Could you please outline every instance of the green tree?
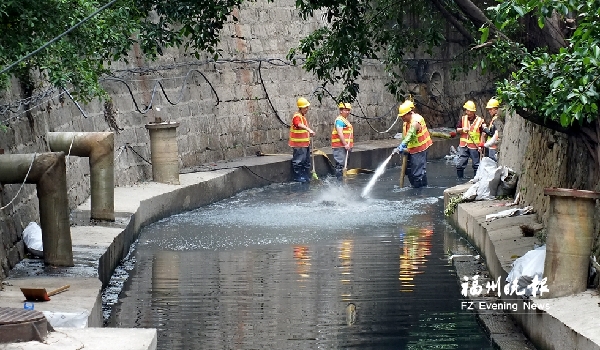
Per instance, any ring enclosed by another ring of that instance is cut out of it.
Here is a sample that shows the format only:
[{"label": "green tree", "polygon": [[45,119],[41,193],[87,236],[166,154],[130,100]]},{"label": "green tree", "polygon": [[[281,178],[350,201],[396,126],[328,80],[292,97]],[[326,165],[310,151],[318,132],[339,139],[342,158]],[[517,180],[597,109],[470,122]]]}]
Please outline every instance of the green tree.
[{"label": "green tree", "polygon": [[391,79],[388,85],[390,92],[405,95],[401,89],[403,78],[402,71],[405,67],[403,60],[407,53],[418,48],[428,50],[447,40],[443,23],[449,24],[463,36],[465,47],[470,47],[469,58],[481,68],[498,76],[497,95],[511,108],[528,120],[583,140],[595,162],[597,172],[600,167],[600,127],[598,117],[600,82],[598,68],[600,61],[600,0],[500,0],[490,7],[485,1],[457,0],[417,0],[409,1],[373,0],[298,0],[297,4],[303,16],[312,15],[316,10],[323,11],[327,24],[304,39],[287,56],[292,59],[300,55],[305,56],[304,68],[316,74],[324,86],[336,82],[342,82],[345,88],[340,97],[345,99],[355,97],[358,91],[356,79],[360,74],[361,62],[366,58],[375,58],[384,63]]},{"label": "green tree", "polygon": [[[139,45],[144,56],[153,59],[162,54],[164,49],[177,46],[182,47],[198,57],[201,52],[218,53],[215,48],[224,23],[232,11],[244,0],[215,0],[203,2],[191,0],[115,0],[111,1],[81,0],[2,0],[0,6],[0,69],[5,70],[0,76],[0,86],[7,87],[11,75],[17,76],[30,91],[31,74],[38,73],[56,87],[70,87],[83,101],[106,94],[98,82],[100,77],[108,71],[111,62],[126,60],[134,45]],[[66,32],[66,34],[34,55],[7,70],[13,64]],[[89,16],[93,16],[80,25],[75,26]]]}]

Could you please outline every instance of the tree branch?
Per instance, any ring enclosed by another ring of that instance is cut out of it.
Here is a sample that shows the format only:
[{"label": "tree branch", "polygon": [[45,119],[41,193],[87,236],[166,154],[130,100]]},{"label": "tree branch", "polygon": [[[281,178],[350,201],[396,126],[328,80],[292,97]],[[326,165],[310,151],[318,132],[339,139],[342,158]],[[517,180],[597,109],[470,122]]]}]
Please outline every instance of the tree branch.
[{"label": "tree branch", "polygon": [[589,138],[593,142],[598,143],[598,140],[596,131],[596,127],[592,126],[585,126],[581,127],[581,132]]},{"label": "tree branch", "polygon": [[513,43],[505,34],[498,30],[491,20],[488,19],[481,9],[477,6],[470,0],[455,0],[455,2],[458,6],[469,18],[478,28],[486,24],[490,27],[490,32],[495,34],[499,37],[506,41]]},{"label": "tree branch", "polygon": [[439,0],[432,0],[433,4],[446,19],[453,27],[467,39],[469,43],[474,43],[475,40],[469,31],[463,26],[461,22],[457,20]]},{"label": "tree branch", "polygon": [[598,144],[596,141],[595,143],[587,138],[585,137],[581,137],[593,160],[594,160],[594,164],[598,164],[598,155],[596,149],[598,148]]}]

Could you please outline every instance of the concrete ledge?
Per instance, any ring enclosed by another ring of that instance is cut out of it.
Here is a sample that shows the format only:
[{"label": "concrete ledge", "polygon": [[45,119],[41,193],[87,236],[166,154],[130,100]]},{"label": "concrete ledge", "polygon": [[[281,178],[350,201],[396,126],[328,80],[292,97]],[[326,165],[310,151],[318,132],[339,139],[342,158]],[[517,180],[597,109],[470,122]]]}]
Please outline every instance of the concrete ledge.
[{"label": "concrete ledge", "polygon": [[3,344],[2,350],[21,350],[25,349],[40,350],[76,350],[80,349],[91,350],[103,350],[107,349],[116,350],[152,350],[156,349],[157,343],[157,331],[153,329],[87,328],[83,329],[65,328],[57,328],[54,332],[50,332],[44,343],[34,341],[21,343]]},{"label": "concrete ledge", "polygon": [[[540,349],[600,349],[600,318],[596,317],[599,310],[600,298],[597,291],[590,290],[576,295],[551,299],[535,298],[531,299],[534,303],[546,306],[546,310],[524,310],[523,300],[514,296],[502,296],[502,302],[517,302],[519,307],[518,312],[508,313],[521,327],[533,344]],[[528,215],[497,219],[490,222],[485,221],[485,215],[499,212],[508,208],[502,205],[508,201],[480,201],[460,204],[450,218],[460,232],[474,244],[483,256],[494,279],[500,277],[503,284],[511,269],[512,262],[534,248],[535,237],[523,237],[519,225],[527,225],[538,228],[542,226],[535,219],[534,215]],[[446,206],[452,196],[456,196],[468,189],[469,185],[461,185],[444,191],[444,202]]]}]

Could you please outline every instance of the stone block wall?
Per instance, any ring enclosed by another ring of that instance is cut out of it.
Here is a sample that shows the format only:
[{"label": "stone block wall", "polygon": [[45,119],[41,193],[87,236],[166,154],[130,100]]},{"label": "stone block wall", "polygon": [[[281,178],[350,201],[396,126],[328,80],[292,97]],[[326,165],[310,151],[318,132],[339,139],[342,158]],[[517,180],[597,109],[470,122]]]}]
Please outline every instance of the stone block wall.
[{"label": "stone block wall", "polygon": [[[146,62],[134,48],[127,63],[116,63],[111,66],[112,75],[101,81],[111,99],[107,101],[95,100],[87,104],[76,103],[67,92],[50,87],[42,81],[36,81],[37,88],[31,97],[25,96],[18,81],[14,81],[12,90],[0,94],[0,123],[9,126],[6,131],[0,131],[0,147],[7,153],[38,153],[50,151],[45,138],[48,132],[115,132],[115,186],[127,186],[152,179],[149,135],[145,125],[157,119],[180,122],[177,132],[180,168],[194,167],[200,164],[254,155],[258,150],[267,153],[291,153],[287,144],[289,123],[299,96],[307,97],[312,102],[307,119],[316,133],[313,146],[317,148],[329,146],[332,123],[338,113],[337,105],[326,92],[321,102],[316,96],[320,86],[315,77],[284,59],[290,48],[298,44],[299,40],[323,24],[319,13],[311,20],[301,20],[291,0],[276,3],[261,0],[246,4],[234,14],[240,21],[226,23],[221,38],[222,57],[217,61],[205,55],[198,58],[173,48],[155,62]],[[452,80],[451,68],[464,49],[452,39],[432,57],[420,52],[409,54],[408,89],[417,102],[418,111],[426,118],[429,127],[454,126],[460,115],[463,102],[472,95],[483,96],[489,89],[489,78],[474,73],[459,80]],[[398,101],[386,91],[387,74],[379,61],[367,60],[364,65],[358,98],[354,103],[350,120],[355,126],[356,142],[389,138],[401,130],[401,122],[397,118]],[[24,256],[21,233],[30,221],[39,221],[35,185],[25,185],[11,205],[0,211],[0,279],[4,278],[12,266]],[[70,208],[75,208],[89,196],[90,188],[88,159],[71,156],[67,158],[67,182]],[[9,203],[19,191],[20,184],[5,184],[0,195],[0,207]],[[329,86],[329,92],[336,96],[341,86]],[[457,35],[448,28],[448,35],[456,40]]]},{"label": "stone block wall", "polygon": [[526,205],[531,205],[535,208],[538,219],[546,226],[549,216],[549,197],[543,194],[544,188],[553,187],[576,189],[598,189],[598,180],[590,176],[593,170],[592,165],[592,160],[584,144],[574,137],[568,137],[564,134],[540,126],[527,121],[518,115],[514,114],[506,116],[502,138],[502,143],[499,150],[500,163],[515,170],[519,175],[517,191],[521,193],[522,203]]}]

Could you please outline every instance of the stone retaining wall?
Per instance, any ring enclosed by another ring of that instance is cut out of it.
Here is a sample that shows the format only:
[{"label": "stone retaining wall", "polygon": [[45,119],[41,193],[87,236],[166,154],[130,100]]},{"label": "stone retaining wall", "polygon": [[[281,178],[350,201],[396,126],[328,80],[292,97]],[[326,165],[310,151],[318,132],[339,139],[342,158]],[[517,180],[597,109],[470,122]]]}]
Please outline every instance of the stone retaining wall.
[{"label": "stone retaining wall", "polygon": [[[310,99],[309,122],[317,133],[313,146],[321,148],[329,146],[333,120],[338,114],[336,104],[326,91],[321,90],[315,77],[284,59],[290,48],[298,44],[300,39],[323,24],[319,12],[313,19],[302,20],[295,9],[295,1],[289,0],[275,3],[264,0],[245,4],[236,14],[239,21],[226,23],[219,47],[224,55],[217,62],[203,53],[199,59],[174,49],[155,62],[144,61],[135,49],[130,55],[128,63],[116,63],[110,66],[114,73],[101,82],[111,98],[107,101],[94,100],[87,104],[76,104],[66,92],[51,88],[41,81],[34,82],[37,88],[31,96],[25,96],[18,81],[13,81],[13,89],[0,95],[0,106],[11,106],[0,117],[0,122],[8,126],[7,131],[0,131],[0,147],[7,153],[38,153],[50,151],[45,138],[48,132],[115,132],[115,186],[127,186],[152,179],[151,158],[148,132],[145,125],[158,119],[179,122],[177,137],[180,169],[251,155],[258,151],[265,153],[291,153],[287,145],[288,127],[297,97],[304,96]],[[461,107],[466,99],[475,99],[481,111],[490,92],[491,79],[475,72],[455,80],[451,78],[453,61],[464,49],[458,44],[460,36],[448,28],[449,41],[433,57],[417,50],[407,54],[407,90],[415,100],[419,112],[427,119],[429,127],[454,126],[461,112]],[[388,75],[381,64],[374,60],[365,60],[358,98],[354,103],[350,121],[355,125],[355,138],[357,142],[388,139],[401,130],[401,123],[397,118],[397,100],[385,88]],[[0,205],[5,205],[19,194],[11,206],[0,212],[0,280],[25,254],[21,233],[30,221],[38,221],[39,213],[35,185],[5,185],[0,194]],[[70,209],[75,208],[89,197],[90,188],[88,159],[70,156],[67,161],[67,183]],[[340,85],[327,87],[334,96],[340,91]],[[321,101],[314,95],[320,91],[325,94]]]}]

